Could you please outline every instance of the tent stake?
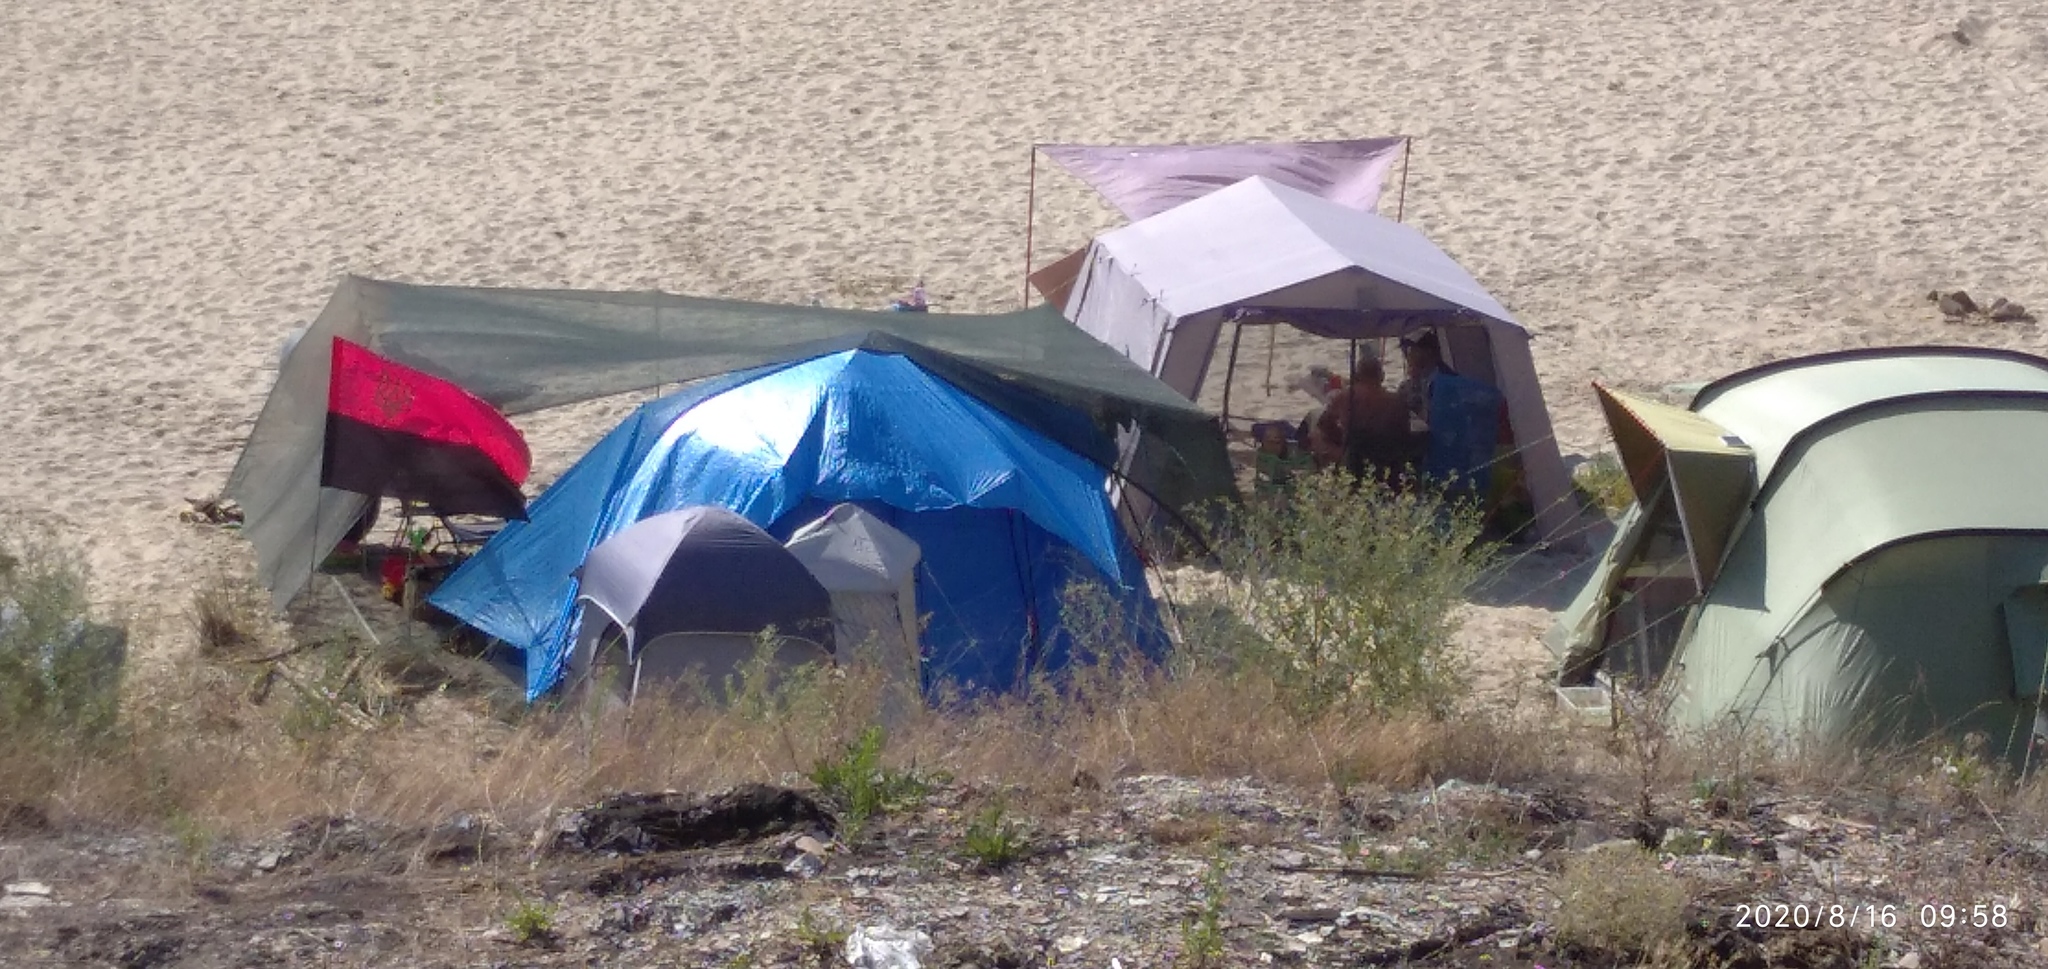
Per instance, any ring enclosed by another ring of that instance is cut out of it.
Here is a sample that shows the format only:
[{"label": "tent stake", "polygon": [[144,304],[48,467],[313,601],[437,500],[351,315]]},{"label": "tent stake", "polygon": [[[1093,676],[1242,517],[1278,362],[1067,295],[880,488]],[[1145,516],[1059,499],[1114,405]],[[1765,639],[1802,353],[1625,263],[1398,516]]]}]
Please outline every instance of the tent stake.
[{"label": "tent stake", "polygon": [[1030,148],[1030,158],[1027,197],[1027,224],[1025,240],[1025,253],[1022,301],[1022,308],[1029,309],[1034,241],[1035,215],[1035,175],[1037,146],[1034,142]]}]

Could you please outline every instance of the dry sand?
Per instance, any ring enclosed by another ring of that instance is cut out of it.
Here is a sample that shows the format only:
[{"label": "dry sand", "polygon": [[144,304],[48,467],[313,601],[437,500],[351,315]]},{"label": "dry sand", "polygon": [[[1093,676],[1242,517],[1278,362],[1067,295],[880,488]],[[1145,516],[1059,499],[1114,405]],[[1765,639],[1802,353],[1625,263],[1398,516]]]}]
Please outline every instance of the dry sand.
[{"label": "dry sand", "polygon": [[[2040,329],[1945,327],[1923,295],[1938,286],[2048,307],[2048,11],[2022,0],[1966,8],[1918,1],[1798,4],[1769,0],[1281,2],[1017,2],[595,0],[538,4],[483,0],[44,0],[0,5],[0,503],[52,516],[89,550],[103,599],[173,605],[210,568],[247,568],[247,545],[179,523],[183,500],[219,489],[268,386],[281,338],[316,312],[342,272],[435,283],[634,289],[876,307],[921,274],[948,310],[1004,309],[1018,303],[1031,141],[1150,142],[1414,134],[1404,213],[1458,257],[1538,334],[1537,361],[1567,452],[1602,447],[1590,378],[1649,388],[1797,353],[1844,346],[1941,341],[2048,349]],[[1114,222],[1083,187],[1040,166],[1038,252],[1047,260]],[[630,402],[595,405],[525,420],[545,477],[570,459]],[[1476,608],[1472,636],[1524,644],[1547,614],[1531,605]],[[1281,383],[1333,349],[1297,339],[1275,350]],[[1247,402],[1281,415],[1301,412],[1303,398]]]}]

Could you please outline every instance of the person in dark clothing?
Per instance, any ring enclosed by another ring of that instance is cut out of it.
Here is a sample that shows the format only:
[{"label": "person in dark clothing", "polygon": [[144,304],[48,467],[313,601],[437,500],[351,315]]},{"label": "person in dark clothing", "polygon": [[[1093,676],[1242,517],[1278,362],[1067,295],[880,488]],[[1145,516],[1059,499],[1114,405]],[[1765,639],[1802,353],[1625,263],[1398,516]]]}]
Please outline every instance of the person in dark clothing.
[{"label": "person in dark clothing", "polygon": [[1445,364],[1437,336],[1433,330],[1427,330],[1418,335],[1402,338],[1400,345],[1403,353],[1406,375],[1398,391],[1409,412],[1425,425],[1429,422],[1429,407],[1431,388],[1434,378],[1441,373],[1456,376],[1456,372]]}]

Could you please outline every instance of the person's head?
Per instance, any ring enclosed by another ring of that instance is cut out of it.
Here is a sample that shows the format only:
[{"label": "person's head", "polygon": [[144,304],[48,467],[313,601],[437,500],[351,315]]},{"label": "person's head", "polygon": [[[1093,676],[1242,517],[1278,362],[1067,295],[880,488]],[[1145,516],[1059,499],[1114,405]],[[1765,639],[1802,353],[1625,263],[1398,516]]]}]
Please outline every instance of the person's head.
[{"label": "person's head", "polygon": [[1354,365],[1351,379],[1354,386],[1366,385],[1383,387],[1385,378],[1384,368],[1380,360],[1373,356],[1363,356]]},{"label": "person's head", "polygon": [[1280,454],[1285,452],[1288,441],[1288,434],[1285,427],[1277,424],[1267,424],[1259,429],[1258,442],[1262,449],[1270,453]]},{"label": "person's head", "polygon": [[1437,336],[1432,329],[1411,337],[1405,337],[1400,341],[1407,368],[1411,374],[1426,373],[1441,369],[1443,362]]}]

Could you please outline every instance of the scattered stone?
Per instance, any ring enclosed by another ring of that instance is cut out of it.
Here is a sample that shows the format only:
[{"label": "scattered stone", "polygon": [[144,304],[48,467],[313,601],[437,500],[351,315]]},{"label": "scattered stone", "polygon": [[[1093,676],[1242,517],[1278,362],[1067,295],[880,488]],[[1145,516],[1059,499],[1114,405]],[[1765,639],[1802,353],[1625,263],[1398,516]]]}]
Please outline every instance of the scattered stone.
[{"label": "scattered stone", "polygon": [[11,896],[30,896],[49,897],[53,895],[53,891],[47,884],[39,882],[17,882],[4,885],[4,894]]},{"label": "scattered stone", "polygon": [[15,802],[0,802],[0,833],[27,833],[47,831],[51,826],[47,814],[40,808],[30,804]]},{"label": "scattered stone", "polygon": [[827,866],[825,860],[819,855],[806,852],[799,854],[784,866],[785,871],[799,878],[806,879],[814,878],[823,872]]},{"label": "scattered stone", "polygon": [[255,863],[255,867],[258,871],[266,873],[273,872],[282,864],[284,857],[282,852],[275,850],[269,850],[259,856]]},{"label": "scattered stone", "polygon": [[887,926],[872,926],[855,929],[846,940],[846,961],[855,969],[921,969],[923,960],[932,954],[933,946],[929,935],[919,930],[902,930]]},{"label": "scattered stone", "polygon": [[486,819],[465,812],[454,815],[430,831],[422,847],[422,854],[429,862],[456,863],[474,862],[484,857],[493,840],[492,828]]},{"label": "scattered stone", "polygon": [[1964,291],[1946,292],[1937,290],[1928,293],[1927,300],[1934,303],[1949,323],[1976,322],[2018,323],[2033,322],[2034,318],[2023,306],[2001,297],[1995,299],[1987,306],[1980,306]]},{"label": "scattered stone", "polygon": [[794,848],[802,853],[821,857],[825,855],[827,850],[825,845],[817,839],[808,835],[804,835],[797,838],[793,844]]}]

